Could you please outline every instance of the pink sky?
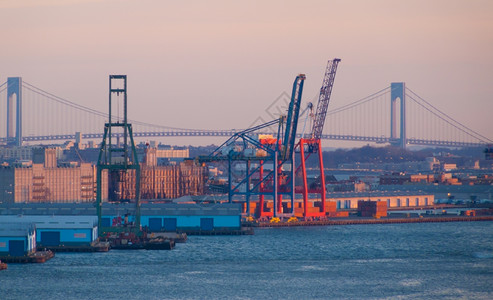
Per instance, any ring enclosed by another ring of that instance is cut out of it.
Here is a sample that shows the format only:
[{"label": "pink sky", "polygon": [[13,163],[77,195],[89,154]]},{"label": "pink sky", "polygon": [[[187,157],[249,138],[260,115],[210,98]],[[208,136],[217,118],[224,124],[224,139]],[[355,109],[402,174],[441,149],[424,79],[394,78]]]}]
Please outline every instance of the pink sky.
[{"label": "pink sky", "polygon": [[[128,74],[130,118],[173,127],[218,129],[243,128],[251,124],[281,92],[290,91],[292,82],[298,73],[306,73],[305,99],[313,99],[318,93],[327,59],[341,58],[331,103],[332,109],[359,99],[388,86],[391,82],[404,81],[409,88],[452,117],[491,139],[491,119],[493,104],[493,0],[400,1],[194,1],[68,0],[34,1],[0,0],[0,24],[2,31],[0,66],[0,83],[12,76],[21,76],[24,80],[56,95],[95,109],[107,111],[108,74]],[[170,143],[188,144],[196,142],[181,139]]]}]

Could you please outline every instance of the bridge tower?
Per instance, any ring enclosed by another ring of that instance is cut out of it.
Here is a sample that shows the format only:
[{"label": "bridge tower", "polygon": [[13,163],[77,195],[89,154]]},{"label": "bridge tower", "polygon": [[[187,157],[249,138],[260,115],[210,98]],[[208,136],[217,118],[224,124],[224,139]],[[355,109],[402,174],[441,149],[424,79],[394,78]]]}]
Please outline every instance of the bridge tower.
[{"label": "bridge tower", "polygon": [[[391,139],[390,143],[395,146],[398,146],[402,148],[406,147],[407,140],[406,133],[406,125],[405,98],[405,82],[398,82],[396,83],[391,83],[391,124],[390,128],[391,130],[390,135]],[[397,101],[399,101],[399,105],[400,109],[399,119],[397,119]],[[397,136],[397,124],[399,120],[399,136]]]},{"label": "bridge tower", "polygon": [[[22,146],[22,77],[9,77],[7,80],[7,139],[9,144],[13,144],[17,146]],[[15,116],[14,113],[14,104],[15,106]],[[15,125],[13,124],[15,119]],[[15,104],[13,103],[15,100]]]}]

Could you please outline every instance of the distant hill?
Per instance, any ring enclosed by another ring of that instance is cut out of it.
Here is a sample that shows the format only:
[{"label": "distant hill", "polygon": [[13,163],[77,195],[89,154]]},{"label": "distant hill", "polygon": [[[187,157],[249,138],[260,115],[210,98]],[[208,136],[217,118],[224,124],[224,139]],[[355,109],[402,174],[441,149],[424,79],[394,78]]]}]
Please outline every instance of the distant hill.
[{"label": "distant hill", "polygon": [[[335,168],[342,163],[352,163],[356,162],[365,163],[397,163],[415,161],[423,161],[428,157],[437,157],[440,161],[448,163],[456,163],[458,166],[470,163],[476,160],[484,160],[483,147],[458,149],[440,148],[418,148],[418,150],[405,150],[398,147],[391,146],[381,147],[375,147],[367,145],[360,148],[344,149],[328,148],[324,148],[323,153],[324,167],[329,168]],[[214,151],[218,146],[214,145],[206,146],[190,146],[190,157],[196,157],[202,155],[208,155]],[[312,155],[307,161],[307,167],[316,166],[318,157],[316,155]]]},{"label": "distant hill", "polygon": [[[331,168],[335,168],[342,163],[352,163],[356,162],[365,163],[396,163],[414,161],[423,161],[428,157],[436,157],[441,161],[449,163],[465,164],[475,160],[484,160],[483,148],[479,147],[475,148],[456,149],[442,148],[427,148],[415,151],[402,149],[398,147],[391,146],[381,147],[363,146],[365,147],[350,149],[338,149],[334,151],[323,152],[324,167]],[[307,164],[314,164],[313,159]]]}]

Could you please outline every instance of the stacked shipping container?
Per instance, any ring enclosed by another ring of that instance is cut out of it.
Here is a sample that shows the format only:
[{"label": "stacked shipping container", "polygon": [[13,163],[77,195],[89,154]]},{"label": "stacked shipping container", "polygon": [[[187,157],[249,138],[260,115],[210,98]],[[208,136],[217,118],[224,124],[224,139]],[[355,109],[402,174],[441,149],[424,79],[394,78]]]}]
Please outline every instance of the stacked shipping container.
[{"label": "stacked shipping container", "polygon": [[358,201],[358,215],[362,217],[373,217],[378,218],[387,216],[387,203],[383,201],[367,201],[362,200]]}]

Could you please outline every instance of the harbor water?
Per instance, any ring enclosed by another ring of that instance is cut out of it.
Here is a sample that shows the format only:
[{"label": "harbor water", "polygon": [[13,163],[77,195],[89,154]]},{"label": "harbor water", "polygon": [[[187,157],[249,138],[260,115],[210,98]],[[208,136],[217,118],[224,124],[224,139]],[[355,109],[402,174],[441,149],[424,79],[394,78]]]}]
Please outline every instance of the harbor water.
[{"label": "harbor water", "polygon": [[395,224],[256,229],[254,236],[190,236],[186,244],[178,244],[174,250],[148,251],[144,250],[128,251],[113,250],[105,253],[57,253],[55,258],[44,264],[10,264],[7,270],[0,272],[0,299],[493,299],[493,222],[461,222],[457,223],[435,223]]}]

